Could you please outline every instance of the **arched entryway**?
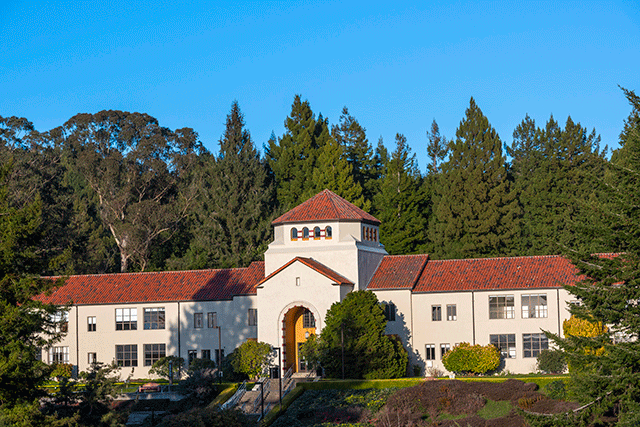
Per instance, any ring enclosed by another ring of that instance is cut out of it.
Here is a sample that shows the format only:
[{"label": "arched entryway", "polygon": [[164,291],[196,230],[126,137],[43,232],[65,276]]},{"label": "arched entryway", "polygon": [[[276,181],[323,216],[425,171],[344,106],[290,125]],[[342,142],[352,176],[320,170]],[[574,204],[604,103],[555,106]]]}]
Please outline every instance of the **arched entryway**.
[{"label": "arched entryway", "polygon": [[305,372],[307,369],[306,363],[300,354],[300,347],[310,336],[316,334],[316,320],[312,311],[303,306],[294,306],[288,310],[283,319],[283,342],[285,351],[284,364],[285,371],[292,367],[293,372]]}]

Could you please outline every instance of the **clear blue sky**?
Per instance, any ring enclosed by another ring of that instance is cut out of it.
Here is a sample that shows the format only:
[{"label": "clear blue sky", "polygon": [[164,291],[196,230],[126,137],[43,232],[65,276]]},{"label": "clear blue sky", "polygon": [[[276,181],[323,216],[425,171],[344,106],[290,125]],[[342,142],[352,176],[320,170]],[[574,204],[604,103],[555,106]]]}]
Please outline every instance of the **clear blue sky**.
[{"label": "clear blue sky", "polygon": [[41,131],[60,125],[77,113],[114,109],[144,112],[156,117],[162,125],[172,128],[193,127],[210,150],[216,151],[232,101],[237,99],[256,145],[261,148],[272,132],[281,137],[295,93],[308,100],[316,114],[321,113],[334,125],[345,105],[364,127],[373,146],[381,135],[388,147],[392,147],[396,133],[404,133],[424,172],[426,164],[426,131],[435,117],[444,135],[452,138],[472,95],[505,143],[511,143],[513,128],[528,114],[542,127],[551,114],[563,124],[568,115],[602,135],[603,144],[616,147],[619,133],[630,108],[618,85],[640,92],[640,6],[637,1],[587,2],[456,2],[268,1],[154,2],[123,1],[89,2],[0,0],[0,116],[25,116]]}]

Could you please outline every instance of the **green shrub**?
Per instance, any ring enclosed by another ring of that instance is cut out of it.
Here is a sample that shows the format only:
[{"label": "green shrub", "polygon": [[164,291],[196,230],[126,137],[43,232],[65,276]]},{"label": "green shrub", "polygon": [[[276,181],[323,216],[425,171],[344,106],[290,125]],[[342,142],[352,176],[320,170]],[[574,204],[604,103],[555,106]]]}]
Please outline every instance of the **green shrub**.
[{"label": "green shrub", "polygon": [[453,348],[443,356],[442,361],[445,368],[449,371],[457,373],[472,373],[481,374],[497,369],[500,363],[500,352],[495,346],[491,345],[482,346],[478,345],[472,345],[463,342]]},{"label": "green shrub", "polygon": [[169,380],[171,376],[169,366],[171,363],[173,374],[173,379],[176,380],[180,379],[180,375],[182,368],[184,365],[184,360],[182,357],[172,356],[168,356],[159,359],[154,363],[149,371],[149,373],[162,377]]},{"label": "green shrub", "polygon": [[564,381],[560,380],[556,380],[546,385],[545,388],[546,393],[551,399],[561,400],[565,399],[567,393],[566,388]]},{"label": "green shrub", "polygon": [[561,351],[555,350],[544,350],[539,353],[537,357],[537,361],[538,369],[543,372],[548,373],[556,374],[563,373],[567,367],[567,363],[564,355]]},{"label": "green shrub", "polygon": [[51,373],[51,377],[54,378],[71,378],[73,370],[73,365],[66,363],[60,363],[56,364],[52,372]]}]

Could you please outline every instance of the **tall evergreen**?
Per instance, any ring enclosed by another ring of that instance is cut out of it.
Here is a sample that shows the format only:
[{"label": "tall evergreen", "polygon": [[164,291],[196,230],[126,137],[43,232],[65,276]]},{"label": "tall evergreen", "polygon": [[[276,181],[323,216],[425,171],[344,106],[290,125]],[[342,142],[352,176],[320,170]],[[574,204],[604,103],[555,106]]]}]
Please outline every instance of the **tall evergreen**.
[{"label": "tall evergreen", "polygon": [[519,207],[514,193],[511,189],[504,157],[502,153],[502,143],[497,133],[471,97],[469,107],[456,132],[456,139],[451,142],[451,150],[449,158],[442,166],[442,173],[434,190],[434,212],[430,227],[431,239],[435,245],[434,255],[439,258],[465,258],[503,255],[507,254],[518,229]]},{"label": "tall evergreen", "polygon": [[352,172],[354,180],[363,190],[364,199],[368,202],[372,201],[375,190],[375,182],[380,176],[379,170],[374,151],[366,136],[366,130],[359,123],[349,112],[346,106],[342,110],[338,125],[332,126],[332,136],[338,143],[344,147],[346,159],[352,167]]},{"label": "tall evergreen", "polygon": [[430,163],[427,169],[428,174],[435,175],[440,171],[440,164],[447,155],[449,150],[447,139],[443,136],[440,133],[439,127],[434,118],[431,128],[427,133],[428,144],[427,147],[427,153]]},{"label": "tall evergreen", "polygon": [[238,267],[246,266],[252,261],[260,259],[266,247],[271,231],[270,223],[274,208],[274,188],[268,175],[266,163],[262,160],[245,125],[244,118],[237,102],[234,102],[227,117],[225,131],[219,142],[220,148],[217,158],[203,156],[205,175],[203,182],[203,188],[192,219],[191,243],[184,257],[173,260],[170,264],[172,268],[205,268]]},{"label": "tall evergreen", "polygon": [[396,147],[391,156],[386,163],[383,176],[380,180],[380,190],[374,198],[374,213],[381,222],[380,230],[381,240],[389,254],[407,254],[421,252],[426,241],[426,222],[423,214],[425,210],[425,200],[422,183],[415,156],[411,151],[406,139],[402,134],[396,134]]},{"label": "tall evergreen", "polygon": [[[558,420],[558,425],[580,425],[625,426],[640,425],[640,304],[640,210],[640,117],[640,98],[634,92],[623,90],[633,108],[620,139],[620,145],[625,151],[624,158],[610,164],[610,174],[606,179],[593,181],[601,183],[599,188],[605,196],[596,203],[600,221],[582,229],[585,238],[601,241],[620,255],[614,257],[593,255],[579,248],[568,253],[579,270],[588,279],[566,289],[579,298],[581,304],[571,306],[571,312],[579,318],[598,321],[608,326],[608,330],[596,337],[567,336],[563,339],[554,337],[567,356],[570,364],[573,392],[582,402],[594,402],[584,415]],[[592,351],[602,347],[604,351],[598,352]]]},{"label": "tall evergreen", "polygon": [[599,139],[593,130],[590,134],[585,128],[568,117],[564,129],[551,117],[542,130],[536,127],[534,121],[527,116],[514,132],[514,141],[507,150],[512,158],[511,170],[514,177],[515,188],[523,209],[523,222],[517,249],[520,254],[545,254],[560,253],[564,247],[580,245],[590,247],[593,252],[604,248],[596,246],[593,241],[583,239],[576,232],[576,225],[597,219],[589,217],[588,212],[584,207],[590,203],[593,196],[595,169],[599,169],[601,174],[605,163],[603,155],[599,150]]},{"label": "tall evergreen", "polygon": [[293,102],[291,112],[285,121],[286,130],[283,136],[277,139],[271,138],[265,148],[266,155],[270,167],[273,172],[276,183],[277,200],[282,210],[287,210],[301,203],[312,195],[314,189],[313,176],[319,154],[319,150],[331,138],[328,123],[321,115],[316,119],[308,101],[302,101],[300,95],[296,95]]}]

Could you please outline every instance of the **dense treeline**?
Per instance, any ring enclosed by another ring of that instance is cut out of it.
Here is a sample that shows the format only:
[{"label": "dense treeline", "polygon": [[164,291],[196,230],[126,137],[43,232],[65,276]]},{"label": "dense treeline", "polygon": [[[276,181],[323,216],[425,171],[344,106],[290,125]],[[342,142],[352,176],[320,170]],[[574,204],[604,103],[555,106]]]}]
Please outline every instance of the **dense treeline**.
[{"label": "dense treeline", "polygon": [[261,156],[245,124],[239,105],[234,101],[215,154],[206,150],[195,131],[188,128],[173,130],[161,126],[156,119],[146,114],[111,111],[76,115],[56,129],[39,133],[26,118],[0,117],[0,161],[6,172],[7,191],[13,208],[22,209],[35,203],[42,207],[37,233],[37,256],[29,270],[42,274],[77,274],[128,271],[238,267],[260,258],[271,238],[270,220],[327,187],[382,220],[381,240],[390,254],[429,253],[435,258],[455,258],[545,254],[557,254],[570,247],[593,252],[618,250],[583,237],[579,230],[601,220],[592,206],[597,181],[604,179],[609,161],[623,162],[625,157],[615,152],[610,161],[596,133],[567,118],[563,126],[552,117],[540,127],[528,115],[515,129],[510,143],[503,141],[472,98],[453,139],[441,135],[435,119],[426,133],[424,150],[430,163],[421,171],[404,135],[396,134],[394,150],[388,151],[380,138],[374,148],[364,129],[346,108],[333,126],[327,118],[313,112],[309,102],[296,95],[282,136],[271,135]]}]

